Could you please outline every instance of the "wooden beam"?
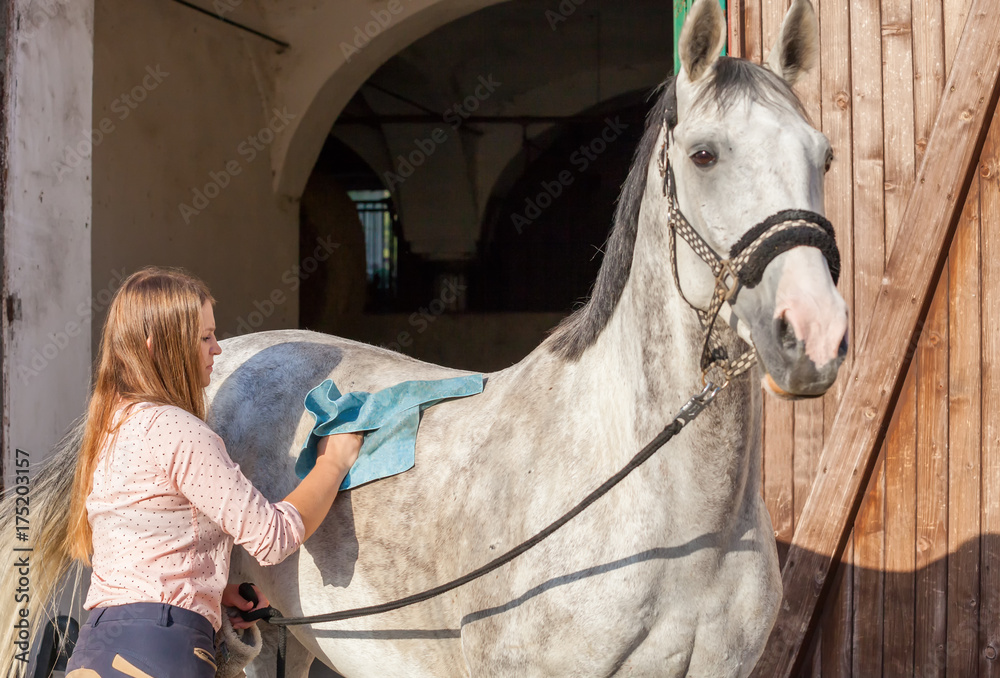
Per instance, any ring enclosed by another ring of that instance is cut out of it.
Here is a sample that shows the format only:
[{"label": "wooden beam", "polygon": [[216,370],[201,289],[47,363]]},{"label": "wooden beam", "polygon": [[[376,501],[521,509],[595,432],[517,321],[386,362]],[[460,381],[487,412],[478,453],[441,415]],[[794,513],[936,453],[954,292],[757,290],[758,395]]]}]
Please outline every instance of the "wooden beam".
[{"label": "wooden beam", "polygon": [[905,233],[893,247],[871,316],[869,331],[849,375],[847,388],[821,458],[819,473],[796,530],[783,573],[784,596],[779,617],[754,675],[768,678],[792,675],[819,602],[825,596],[832,561],[841,556],[885,435],[945,258],[996,104],[996,86],[1000,69],[1000,13],[995,10],[995,0],[974,0],[925,155],[901,221],[901,231]]},{"label": "wooden beam", "polygon": [[729,0],[727,13],[728,17],[729,36],[728,41],[728,51],[730,56],[741,58],[745,58],[744,31],[744,11],[743,11],[745,0]]}]

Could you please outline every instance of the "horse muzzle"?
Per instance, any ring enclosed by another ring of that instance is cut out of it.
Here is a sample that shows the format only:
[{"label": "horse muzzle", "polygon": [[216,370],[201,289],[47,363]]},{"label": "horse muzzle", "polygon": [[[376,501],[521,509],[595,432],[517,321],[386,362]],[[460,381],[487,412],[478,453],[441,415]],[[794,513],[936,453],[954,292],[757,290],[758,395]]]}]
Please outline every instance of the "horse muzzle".
[{"label": "horse muzzle", "polygon": [[[761,355],[764,372],[761,383],[767,391],[781,399],[799,399],[820,397],[833,385],[847,352],[847,342],[845,334],[835,356],[820,366],[808,355],[804,341],[799,340],[793,336],[780,343],[780,358],[776,361],[769,361]],[[769,362],[778,364],[768,365]]]},{"label": "horse muzzle", "polygon": [[[832,225],[822,214],[802,209],[785,209],[753,226],[730,248],[728,259],[723,259],[693,227],[680,210],[672,168],[667,165],[665,144],[661,164],[664,196],[669,197],[669,248],[675,284],[686,302],[677,272],[676,239],[679,235],[710,268],[715,279],[715,288],[709,310],[697,310],[705,336],[700,364],[705,375],[718,368],[726,381],[739,375],[759,359],[766,375],[764,387],[781,398],[804,398],[821,396],[832,384],[847,353],[847,306],[835,288],[840,272],[840,256]],[[719,345],[714,323],[726,303],[739,320],[751,328],[753,348],[733,361]]]},{"label": "horse muzzle", "polygon": [[754,342],[764,374],[762,386],[777,397],[789,399],[817,397],[823,395],[834,382],[848,351],[848,324],[846,304],[826,274],[818,275],[817,267],[822,267],[821,255],[815,249],[802,248],[786,253],[776,265],[775,270],[761,286],[761,303],[752,328]]}]

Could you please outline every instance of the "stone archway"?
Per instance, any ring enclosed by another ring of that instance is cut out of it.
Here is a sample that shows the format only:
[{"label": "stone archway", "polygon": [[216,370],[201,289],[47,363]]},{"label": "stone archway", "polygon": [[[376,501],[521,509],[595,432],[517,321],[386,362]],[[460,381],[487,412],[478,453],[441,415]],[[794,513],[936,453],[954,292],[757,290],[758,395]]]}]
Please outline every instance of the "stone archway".
[{"label": "stone archway", "polygon": [[[328,3],[314,8],[314,3],[300,2],[273,8],[270,23],[293,44],[304,46],[275,57],[277,71],[282,74],[276,86],[275,100],[278,105],[298,116],[272,147],[272,164],[275,192],[296,199],[301,196],[326,137],[338,116],[355,92],[383,63],[416,40],[461,17],[505,0],[390,0],[375,6],[344,2]],[[330,26],[347,27],[336,31],[338,38],[330,40]]]}]

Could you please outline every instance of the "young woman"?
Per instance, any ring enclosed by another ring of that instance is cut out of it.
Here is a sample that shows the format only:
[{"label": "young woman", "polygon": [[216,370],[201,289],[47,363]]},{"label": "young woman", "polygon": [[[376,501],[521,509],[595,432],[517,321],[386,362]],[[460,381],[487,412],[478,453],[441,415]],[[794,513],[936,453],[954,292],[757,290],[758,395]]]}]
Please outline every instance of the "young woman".
[{"label": "young woman", "polygon": [[[69,554],[94,568],[84,609],[91,610],[67,667],[67,678],[107,678],[121,676],[168,678],[210,678],[215,675],[214,638],[222,623],[222,606],[257,609],[228,584],[230,550],[237,542],[264,566],[281,562],[315,531],[331,507],[338,488],[359,453],[361,437],[353,433],[322,438],[316,466],[285,499],[272,504],[250,483],[227,453],[222,439],[206,425],[205,389],[210,380],[214,357],[222,352],[215,338],[214,301],[204,283],[178,270],[147,267],[125,280],[112,302],[102,334],[97,373],[74,482],[67,543]],[[234,628],[244,628],[251,623],[230,617]],[[258,589],[259,608],[270,604]]]}]

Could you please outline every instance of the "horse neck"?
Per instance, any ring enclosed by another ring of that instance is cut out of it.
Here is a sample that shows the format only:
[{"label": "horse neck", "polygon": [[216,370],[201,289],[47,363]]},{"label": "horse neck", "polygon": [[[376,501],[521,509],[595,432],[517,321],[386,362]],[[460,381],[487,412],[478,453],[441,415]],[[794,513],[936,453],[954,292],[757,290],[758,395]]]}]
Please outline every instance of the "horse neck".
[{"label": "horse neck", "polygon": [[[628,281],[611,320],[597,340],[580,358],[579,372],[589,376],[591,397],[606,401],[595,405],[608,411],[629,411],[634,417],[632,445],[619,452],[625,458],[650,441],[675,416],[679,408],[702,389],[702,376],[699,364],[704,338],[697,314],[677,292],[668,255],[668,237],[662,216],[643,208]],[[653,457],[644,471],[656,492],[690,493],[691,497],[667,497],[667,502],[692,500],[710,507],[704,518],[716,528],[735,517],[760,483],[760,391],[756,368],[736,380],[689,426],[684,438],[675,439]],[[678,482],[662,483],[662,474],[671,474]],[[741,345],[734,341],[728,348],[735,357]],[[687,294],[692,292],[691,281],[681,281]]]}]

